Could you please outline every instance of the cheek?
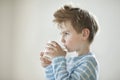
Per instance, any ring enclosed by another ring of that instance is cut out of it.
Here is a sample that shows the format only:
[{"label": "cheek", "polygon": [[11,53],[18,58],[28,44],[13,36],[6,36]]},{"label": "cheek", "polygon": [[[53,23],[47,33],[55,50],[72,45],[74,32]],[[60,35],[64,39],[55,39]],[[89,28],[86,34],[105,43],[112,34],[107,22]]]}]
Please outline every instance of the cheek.
[{"label": "cheek", "polygon": [[66,45],[70,45],[68,44],[72,43],[73,40],[71,36],[69,36],[65,38],[66,44]]},{"label": "cheek", "polygon": [[70,38],[69,36],[66,40],[66,45],[69,47],[73,47],[77,44],[78,40],[77,42],[78,39],[75,37],[70,36]]},{"label": "cheek", "polygon": [[79,37],[72,36],[66,39],[66,46],[71,50],[76,50],[80,44],[81,41]]}]

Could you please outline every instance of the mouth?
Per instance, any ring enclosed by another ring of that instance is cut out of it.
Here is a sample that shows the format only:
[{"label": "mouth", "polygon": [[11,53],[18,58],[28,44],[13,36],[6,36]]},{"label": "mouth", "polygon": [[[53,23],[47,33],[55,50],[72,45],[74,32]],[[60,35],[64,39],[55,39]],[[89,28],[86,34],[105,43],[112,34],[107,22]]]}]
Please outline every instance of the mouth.
[{"label": "mouth", "polygon": [[67,46],[63,45],[63,49],[64,51],[68,51]]}]

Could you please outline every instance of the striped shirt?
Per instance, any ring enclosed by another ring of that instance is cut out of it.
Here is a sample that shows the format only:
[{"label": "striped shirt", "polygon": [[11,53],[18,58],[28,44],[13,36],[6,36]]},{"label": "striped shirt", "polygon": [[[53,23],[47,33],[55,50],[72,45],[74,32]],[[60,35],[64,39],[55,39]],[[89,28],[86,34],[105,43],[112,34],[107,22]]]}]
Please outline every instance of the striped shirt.
[{"label": "striped shirt", "polygon": [[47,66],[45,69],[46,79],[49,80],[97,80],[98,76],[98,65],[96,59],[92,53],[88,53],[88,54],[80,56],[68,58],[62,57],[64,56],[57,57],[53,59],[51,65]]}]

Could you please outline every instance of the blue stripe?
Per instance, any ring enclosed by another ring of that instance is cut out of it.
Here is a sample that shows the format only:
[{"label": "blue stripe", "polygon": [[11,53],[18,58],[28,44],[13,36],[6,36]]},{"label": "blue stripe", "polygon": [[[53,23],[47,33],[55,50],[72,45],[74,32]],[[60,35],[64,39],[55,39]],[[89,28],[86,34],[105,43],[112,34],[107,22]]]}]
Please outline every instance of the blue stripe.
[{"label": "blue stripe", "polygon": [[52,61],[52,65],[44,69],[46,69],[46,76],[48,80],[97,80],[98,72],[97,74],[98,70],[98,67],[97,69],[98,65],[97,62],[94,56],[90,53],[89,54],[81,56],[71,58],[65,59],[63,56],[54,58]]}]

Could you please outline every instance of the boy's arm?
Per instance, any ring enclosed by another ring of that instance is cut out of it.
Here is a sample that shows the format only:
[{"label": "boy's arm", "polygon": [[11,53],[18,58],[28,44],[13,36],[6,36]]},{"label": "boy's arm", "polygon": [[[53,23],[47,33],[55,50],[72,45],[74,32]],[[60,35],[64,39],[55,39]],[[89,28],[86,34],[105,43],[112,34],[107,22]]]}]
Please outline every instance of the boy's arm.
[{"label": "boy's arm", "polygon": [[45,67],[45,71],[46,79],[49,80],[55,80],[53,70],[52,65],[48,65],[50,66]]},{"label": "boy's arm", "polygon": [[[80,63],[82,64],[77,63],[79,64],[76,64],[77,66],[71,69],[72,70],[68,72],[67,69],[66,63],[66,59],[63,57],[57,57],[55,58],[54,58],[52,62],[53,69],[54,73],[53,71],[54,74],[53,75],[55,78],[55,80],[98,80],[96,79],[97,77],[96,68],[94,64],[93,65],[92,61],[86,61],[88,60],[81,62]],[[72,64],[71,66],[73,66]]]},{"label": "boy's arm", "polygon": [[44,52],[40,52],[40,61],[43,68],[44,66],[46,75],[47,80],[55,80],[54,77],[53,71],[51,63],[51,61],[49,61],[47,57],[42,55],[44,55]]}]

